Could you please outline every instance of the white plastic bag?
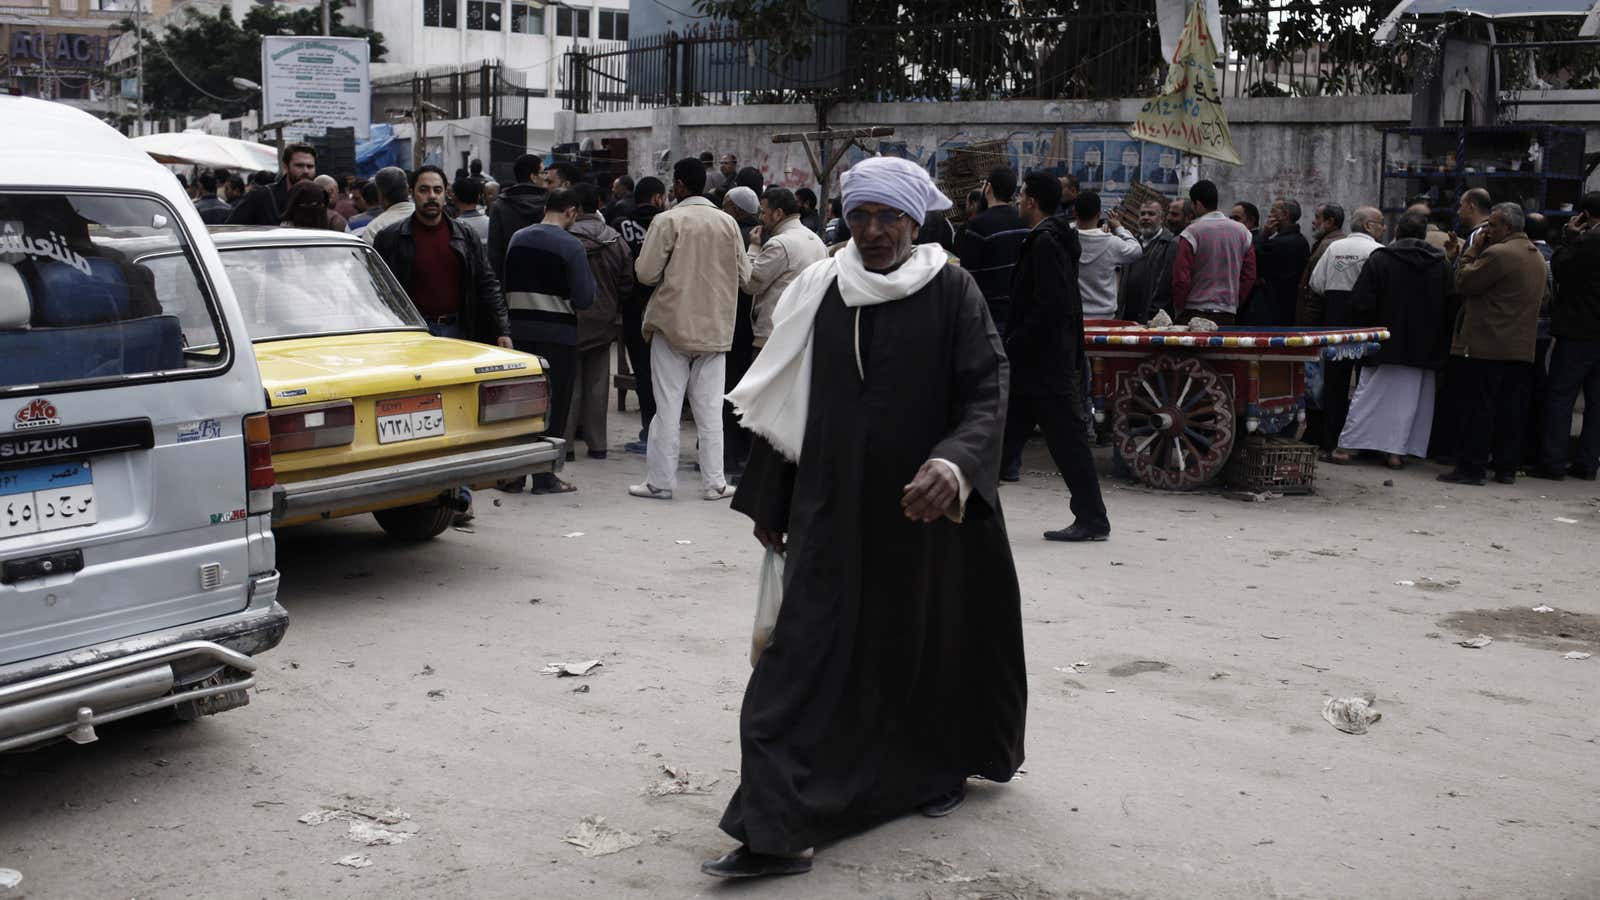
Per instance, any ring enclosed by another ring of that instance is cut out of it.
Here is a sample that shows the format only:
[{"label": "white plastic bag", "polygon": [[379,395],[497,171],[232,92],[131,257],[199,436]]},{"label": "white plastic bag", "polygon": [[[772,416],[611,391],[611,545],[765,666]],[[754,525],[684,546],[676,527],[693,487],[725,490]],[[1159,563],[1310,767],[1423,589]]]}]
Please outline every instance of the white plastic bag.
[{"label": "white plastic bag", "polygon": [[766,552],[760,576],[750,659],[753,667],[765,648],[770,645],[782,601],[784,558],[781,553],[769,548]]}]

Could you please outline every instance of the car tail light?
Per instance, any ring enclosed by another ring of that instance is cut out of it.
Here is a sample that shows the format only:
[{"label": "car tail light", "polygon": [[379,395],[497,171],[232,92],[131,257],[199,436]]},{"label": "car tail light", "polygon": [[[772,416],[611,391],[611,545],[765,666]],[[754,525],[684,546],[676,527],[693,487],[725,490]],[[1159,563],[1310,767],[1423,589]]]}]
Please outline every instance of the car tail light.
[{"label": "car tail light", "polygon": [[353,443],[355,418],[354,407],[350,401],[276,410],[270,413],[272,452],[279,453],[346,445]]},{"label": "car tail light", "polygon": [[535,417],[545,415],[549,408],[549,382],[542,375],[530,378],[501,380],[480,385],[479,406],[479,424],[486,424],[521,418]]},{"label": "car tail light", "polygon": [[247,508],[250,514],[266,513],[272,511],[272,489],[275,485],[276,479],[272,459],[272,443],[271,426],[267,413],[247,415],[244,420],[244,430],[246,454],[247,492],[248,497]]}]

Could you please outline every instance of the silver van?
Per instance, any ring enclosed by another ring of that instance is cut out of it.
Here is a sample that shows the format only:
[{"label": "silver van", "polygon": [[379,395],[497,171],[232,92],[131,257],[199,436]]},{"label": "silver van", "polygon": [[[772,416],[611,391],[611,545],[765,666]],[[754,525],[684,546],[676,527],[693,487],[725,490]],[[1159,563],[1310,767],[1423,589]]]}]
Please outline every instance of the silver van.
[{"label": "silver van", "polygon": [[[262,383],[227,279],[200,218],[172,175],[115,131],[82,111],[38,100],[0,96],[0,752],[63,739],[92,742],[99,724],[167,708],[186,719],[244,705],[254,681],[255,655],[279,643],[288,615],[276,601],[278,581],[270,519],[274,479]],[[156,272],[131,260],[143,242],[177,245],[185,263]]]}]

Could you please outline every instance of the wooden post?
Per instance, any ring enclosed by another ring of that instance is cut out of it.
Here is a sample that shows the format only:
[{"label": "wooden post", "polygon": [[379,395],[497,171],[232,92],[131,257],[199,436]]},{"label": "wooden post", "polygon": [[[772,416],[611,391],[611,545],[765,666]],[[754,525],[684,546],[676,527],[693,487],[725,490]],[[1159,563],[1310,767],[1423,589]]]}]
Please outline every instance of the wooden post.
[{"label": "wooden post", "polygon": [[[802,143],[819,187],[819,213],[825,219],[829,185],[832,173],[852,145],[860,146],[865,152],[872,152],[858,139],[893,136],[894,128],[878,126],[869,128],[833,130],[827,129],[811,132],[787,133],[774,134],[770,140],[774,143]],[[817,148],[821,148],[822,158],[818,156]],[[841,141],[834,150],[836,140]]]}]

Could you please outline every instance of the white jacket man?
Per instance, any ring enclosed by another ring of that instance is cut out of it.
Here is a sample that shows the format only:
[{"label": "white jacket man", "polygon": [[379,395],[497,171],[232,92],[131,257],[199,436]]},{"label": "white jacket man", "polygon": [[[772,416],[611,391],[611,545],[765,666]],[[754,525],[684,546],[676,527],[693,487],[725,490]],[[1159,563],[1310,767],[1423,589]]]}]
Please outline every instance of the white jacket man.
[{"label": "white jacket man", "polygon": [[1350,294],[1369,256],[1382,245],[1376,239],[1383,234],[1384,220],[1381,212],[1371,207],[1363,207],[1356,210],[1350,219],[1351,234],[1331,244],[1318,261],[1308,281],[1308,290],[1325,299],[1325,321],[1331,325],[1351,325]]},{"label": "white jacket man", "polygon": [[1084,317],[1088,319],[1099,318],[1114,318],[1117,312],[1118,282],[1118,268],[1130,265],[1142,257],[1143,249],[1137,238],[1118,224],[1113,232],[1097,227],[1098,221],[1085,223],[1080,220],[1078,230],[1081,252],[1079,262],[1079,285]]},{"label": "white jacket man", "polygon": [[749,275],[741,281],[741,289],[753,298],[752,315],[755,348],[763,347],[773,330],[772,313],[784,291],[805,268],[827,257],[827,248],[820,238],[800,222],[798,202],[791,191],[783,188],[770,188],[763,194],[759,215],[762,225],[753,231],[748,253],[751,265]]}]

